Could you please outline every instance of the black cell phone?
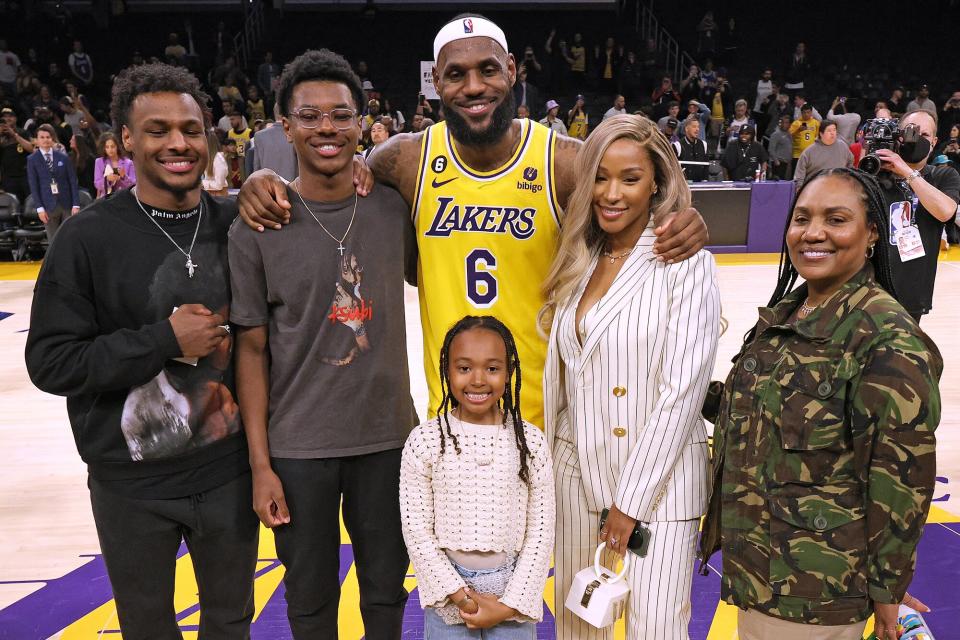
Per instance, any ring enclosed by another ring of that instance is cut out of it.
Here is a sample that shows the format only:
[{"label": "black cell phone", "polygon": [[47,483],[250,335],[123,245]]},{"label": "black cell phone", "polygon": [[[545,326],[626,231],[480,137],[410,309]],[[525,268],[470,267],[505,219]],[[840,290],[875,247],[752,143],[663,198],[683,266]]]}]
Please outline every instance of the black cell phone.
[{"label": "black cell phone", "polygon": [[[650,530],[642,525],[640,522],[637,522],[628,542],[627,548],[632,552],[639,557],[645,557],[648,550],[651,534]],[[601,511],[600,529],[602,529],[609,514],[609,510],[605,508]]]}]

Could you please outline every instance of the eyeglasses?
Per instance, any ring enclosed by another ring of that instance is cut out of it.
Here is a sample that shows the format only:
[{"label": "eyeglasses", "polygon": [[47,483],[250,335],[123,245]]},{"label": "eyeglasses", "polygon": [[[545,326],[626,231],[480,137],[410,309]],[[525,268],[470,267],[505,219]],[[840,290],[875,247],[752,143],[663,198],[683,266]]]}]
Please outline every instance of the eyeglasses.
[{"label": "eyeglasses", "polygon": [[346,130],[351,128],[355,122],[356,112],[351,109],[342,108],[334,109],[329,112],[324,112],[318,109],[306,107],[290,113],[299,121],[301,126],[307,129],[313,129],[319,127],[322,121],[325,116],[329,118],[333,126],[339,130]]}]

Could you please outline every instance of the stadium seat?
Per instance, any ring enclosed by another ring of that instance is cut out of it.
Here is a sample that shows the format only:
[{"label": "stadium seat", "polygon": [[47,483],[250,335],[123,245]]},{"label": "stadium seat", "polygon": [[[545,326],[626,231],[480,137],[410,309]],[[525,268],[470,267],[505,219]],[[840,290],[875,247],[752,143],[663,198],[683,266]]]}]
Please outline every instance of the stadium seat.
[{"label": "stadium seat", "polygon": [[17,240],[15,236],[15,232],[17,225],[16,215],[19,210],[19,202],[15,195],[4,192],[0,192],[0,251],[6,252],[10,252],[11,258],[16,259]]},{"label": "stadium seat", "polygon": [[19,227],[13,231],[17,242],[17,246],[15,259],[20,260],[30,254],[36,253],[38,249],[41,255],[45,252],[48,245],[45,228],[39,217],[32,195],[27,197],[23,211],[19,216]]}]

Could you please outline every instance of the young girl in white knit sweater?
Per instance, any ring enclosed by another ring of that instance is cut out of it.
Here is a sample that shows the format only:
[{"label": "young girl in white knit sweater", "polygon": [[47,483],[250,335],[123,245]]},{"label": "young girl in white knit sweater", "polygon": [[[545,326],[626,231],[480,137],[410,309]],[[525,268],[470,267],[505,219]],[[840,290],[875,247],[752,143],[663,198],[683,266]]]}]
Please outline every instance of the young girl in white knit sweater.
[{"label": "young girl in white knit sweater", "polygon": [[440,356],[440,373],[443,396],[437,417],[415,428],[407,440],[402,457],[400,491],[403,533],[417,576],[420,601],[424,611],[424,640],[469,638],[534,640],[543,612],[543,594],[553,546],[555,519],[554,481],[549,451],[541,430],[521,420],[520,404],[521,370],[514,339],[505,325],[491,316],[462,318],[446,335]]}]

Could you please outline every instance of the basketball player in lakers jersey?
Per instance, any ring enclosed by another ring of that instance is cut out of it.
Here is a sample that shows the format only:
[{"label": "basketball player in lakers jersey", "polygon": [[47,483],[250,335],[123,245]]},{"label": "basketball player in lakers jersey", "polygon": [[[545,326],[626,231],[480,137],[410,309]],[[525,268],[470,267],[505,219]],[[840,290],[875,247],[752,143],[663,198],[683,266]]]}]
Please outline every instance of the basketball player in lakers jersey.
[{"label": "basketball player in lakers jersey", "polygon": [[[547,346],[537,332],[536,316],[543,303],[541,286],[555,252],[562,210],[576,183],[572,162],[582,142],[556,134],[529,120],[514,119],[513,85],[518,71],[502,30],[490,20],[475,14],[458,16],[439,30],[434,42],[434,81],[447,119],[419,133],[396,135],[380,145],[369,161],[375,179],[396,188],[409,203],[417,234],[420,258],[418,284],[423,331],[425,371],[430,391],[430,414],[434,413],[440,401],[439,354],[445,332],[463,315],[494,315],[508,325],[516,339],[524,373],[521,396],[523,418],[542,427],[542,374]],[[256,229],[277,228],[288,217],[285,186],[275,174],[264,169],[246,180],[240,195],[240,211],[247,224]],[[689,209],[660,219],[657,249],[662,258],[675,261],[685,259],[704,246],[707,236],[705,223],[695,210]],[[318,132],[333,125],[325,118]],[[317,138],[318,153],[324,140]]]}]

